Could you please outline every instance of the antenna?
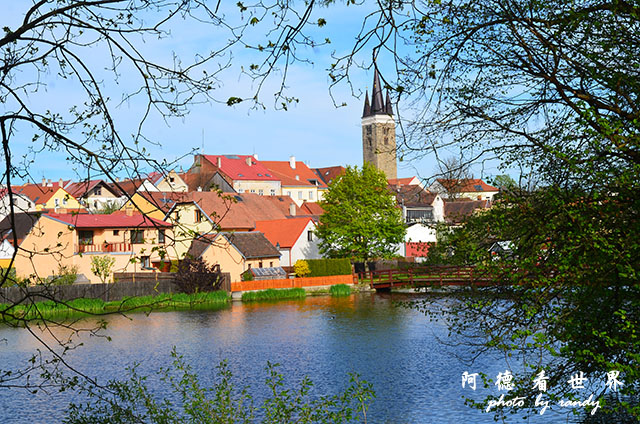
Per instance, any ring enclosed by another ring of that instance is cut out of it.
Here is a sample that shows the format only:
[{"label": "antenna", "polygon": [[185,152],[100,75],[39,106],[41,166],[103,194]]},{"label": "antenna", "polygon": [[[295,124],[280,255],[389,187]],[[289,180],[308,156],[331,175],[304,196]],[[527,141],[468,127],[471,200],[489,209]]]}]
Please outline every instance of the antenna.
[{"label": "antenna", "polygon": [[202,139],[201,154],[204,154],[204,150],[205,136],[205,131],[203,127],[202,129]]}]

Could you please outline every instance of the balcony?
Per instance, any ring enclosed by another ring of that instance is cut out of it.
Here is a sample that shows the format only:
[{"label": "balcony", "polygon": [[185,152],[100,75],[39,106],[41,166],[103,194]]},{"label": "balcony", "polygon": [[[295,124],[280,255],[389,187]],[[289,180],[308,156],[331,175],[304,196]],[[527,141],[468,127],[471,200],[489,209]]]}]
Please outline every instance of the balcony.
[{"label": "balcony", "polygon": [[125,252],[133,252],[132,243],[122,242],[117,243],[90,244],[80,244],[76,246],[76,253],[102,253]]}]

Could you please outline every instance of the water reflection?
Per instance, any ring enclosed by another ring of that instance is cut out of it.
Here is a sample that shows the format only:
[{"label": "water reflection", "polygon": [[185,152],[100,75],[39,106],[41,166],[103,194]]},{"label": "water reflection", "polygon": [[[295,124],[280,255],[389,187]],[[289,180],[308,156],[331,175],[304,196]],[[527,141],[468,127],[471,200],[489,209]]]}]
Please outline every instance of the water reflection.
[{"label": "water reflection", "polygon": [[[462,352],[460,346],[445,346],[437,338],[447,339],[447,330],[441,322],[432,321],[416,310],[395,307],[393,301],[415,299],[415,295],[381,296],[369,293],[342,298],[313,297],[303,300],[247,304],[235,303],[219,310],[181,311],[108,317],[106,334],[113,338],[112,342],[83,333],[76,334],[65,328],[55,328],[51,333],[40,333],[45,338],[72,336],[85,345],[67,355],[72,365],[102,381],[123,376],[123,369],[138,361],[141,374],[149,374],[158,392],[162,392],[159,380],[153,377],[158,369],[171,363],[170,352],[173,345],[199,373],[203,384],[212,384],[215,378],[215,366],[223,359],[228,359],[237,387],[251,386],[256,401],[267,395],[263,382],[266,377],[264,368],[267,361],[279,363],[287,381],[296,384],[307,374],[313,380],[315,393],[330,394],[347,385],[347,372],[356,372],[374,385],[377,396],[370,409],[371,423],[412,423],[465,421],[476,423],[493,423],[493,417],[468,408],[462,398],[475,394],[460,386],[461,373],[471,370],[455,357]],[[0,390],[0,416],[4,417],[3,424],[29,422],[59,422],[73,394],[31,395],[27,393]],[[0,361],[5,369],[14,368],[25,361],[37,345],[25,330],[1,328],[0,339],[7,338],[7,343],[0,345]],[[484,356],[474,365],[475,370],[493,374],[504,370],[507,364],[498,357]],[[547,413],[544,417],[514,418],[514,422],[552,423],[566,421],[566,417]],[[96,324],[95,318],[76,323],[88,328]],[[490,393],[478,390],[477,397],[483,397]]]}]

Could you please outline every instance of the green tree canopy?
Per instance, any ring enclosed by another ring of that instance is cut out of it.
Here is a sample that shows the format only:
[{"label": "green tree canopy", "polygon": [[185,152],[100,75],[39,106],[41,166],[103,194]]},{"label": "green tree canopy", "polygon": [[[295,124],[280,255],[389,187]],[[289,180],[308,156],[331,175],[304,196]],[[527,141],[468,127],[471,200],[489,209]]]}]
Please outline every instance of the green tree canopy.
[{"label": "green tree canopy", "polygon": [[366,163],[361,169],[357,167],[347,167],[345,174],[336,179],[329,185],[329,189],[320,203],[325,211],[321,218],[316,234],[320,237],[320,252],[331,258],[355,258],[361,260],[367,260],[378,257],[385,258],[393,256],[397,250],[397,245],[403,242],[406,229],[402,219],[401,211],[397,208],[394,198],[388,190],[388,184],[384,173]]}]

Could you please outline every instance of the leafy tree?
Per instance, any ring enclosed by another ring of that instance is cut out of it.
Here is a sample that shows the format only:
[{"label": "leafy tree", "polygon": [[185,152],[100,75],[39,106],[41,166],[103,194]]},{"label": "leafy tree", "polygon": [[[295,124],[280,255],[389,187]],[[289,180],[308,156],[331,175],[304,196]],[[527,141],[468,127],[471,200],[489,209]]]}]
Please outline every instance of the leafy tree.
[{"label": "leafy tree", "polygon": [[107,255],[100,255],[98,256],[93,256],[91,260],[91,270],[94,275],[98,276],[103,284],[107,283],[108,279],[112,272],[115,262],[115,258]]},{"label": "leafy tree", "polygon": [[222,276],[219,266],[210,266],[201,258],[195,258],[187,257],[180,262],[175,278],[174,282],[180,291],[186,293],[192,293],[219,290],[222,283]]},{"label": "leafy tree", "polygon": [[388,190],[388,184],[384,173],[366,162],[362,168],[347,167],[345,174],[334,180],[320,203],[324,210],[316,232],[320,239],[319,246],[321,252],[331,258],[353,258],[364,260],[392,257],[397,250],[397,245],[403,242],[406,231],[401,212],[395,203],[395,199]]}]

